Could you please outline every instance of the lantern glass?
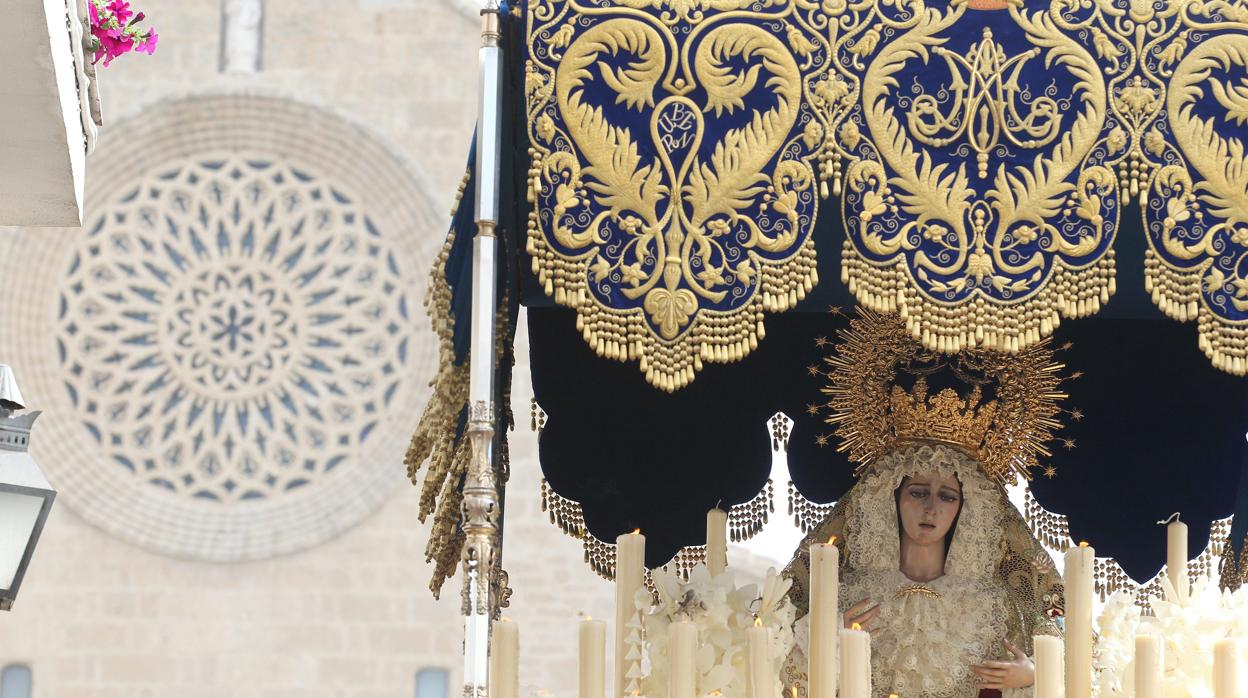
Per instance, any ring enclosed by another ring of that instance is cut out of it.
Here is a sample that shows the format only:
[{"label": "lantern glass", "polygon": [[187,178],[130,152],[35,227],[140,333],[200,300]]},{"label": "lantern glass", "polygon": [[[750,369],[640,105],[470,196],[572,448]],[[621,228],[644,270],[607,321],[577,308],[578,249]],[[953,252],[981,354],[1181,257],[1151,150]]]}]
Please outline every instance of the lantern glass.
[{"label": "lantern glass", "polygon": [[[56,494],[28,452],[6,450],[3,429],[0,429],[0,610],[9,610],[18,592]],[[25,444],[28,435],[18,434],[14,438]]]},{"label": "lantern glass", "polygon": [[34,542],[32,538],[39,521],[45,499],[41,496],[11,492],[0,491],[0,589],[12,589],[18,574],[28,556],[28,549],[33,547]]}]

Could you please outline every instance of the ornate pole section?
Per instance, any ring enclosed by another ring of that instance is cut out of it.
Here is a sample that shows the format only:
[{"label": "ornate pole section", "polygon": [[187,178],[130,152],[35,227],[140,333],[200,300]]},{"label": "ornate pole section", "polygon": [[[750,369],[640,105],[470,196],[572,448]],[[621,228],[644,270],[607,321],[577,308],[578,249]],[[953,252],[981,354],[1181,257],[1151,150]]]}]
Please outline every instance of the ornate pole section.
[{"label": "ornate pole section", "polygon": [[482,46],[480,50],[480,73],[481,87],[477,135],[475,208],[478,230],[474,245],[469,397],[467,434],[472,452],[464,485],[462,518],[465,540],[462,560],[464,575],[463,613],[465,620],[464,669],[464,698],[488,698],[488,655],[490,626],[496,602],[491,593],[498,541],[498,514],[499,496],[495,476],[493,446],[495,431],[494,398],[497,228],[500,184],[502,55],[500,44],[500,13],[497,0],[487,0],[482,15]]}]

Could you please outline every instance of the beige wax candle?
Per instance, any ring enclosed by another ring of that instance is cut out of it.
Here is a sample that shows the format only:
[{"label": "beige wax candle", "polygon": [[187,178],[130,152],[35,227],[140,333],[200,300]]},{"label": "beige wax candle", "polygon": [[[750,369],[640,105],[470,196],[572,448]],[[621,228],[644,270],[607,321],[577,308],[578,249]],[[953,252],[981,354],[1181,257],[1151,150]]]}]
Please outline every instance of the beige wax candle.
[{"label": "beige wax candle", "polygon": [[716,576],[724,572],[727,567],[727,527],[728,513],[716,507],[707,512],[706,521],[706,565],[711,575]]},{"label": "beige wax candle", "polygon": [[1243,698],[1239,674],[1240,650],[1236,639],[1224,639],[1216,642],[1214,648],[1214,698]]},{"label": "beige wax candle", "polygon": [[1095,553],[1093,548],[1082,542],[1065,553],[1064,583],[1066,607],[1064,660],[1066,667],[1065,698],[1090,698],[1092,682],[1092,646],[1093,568]]},{"label": "beige wax candle", "polygon": [[1062,698],[1064,687],[1064,670],[1063,645],[1061,639],[1053,636],[1041,635],[1033,637],[1035,670],[1034,698]]},{"label": "beige wax candle", "polygon": [[638,530],[616,537],[616,620],[614,636],[615,698],[624,698],[629,662],[625,658],[627,653],[626,642],[629,621],[636,614],[635,599],[636,592],[642,587],[644,575],[645,537]]},{"label": "beige wax candle", "polygon": [[518,672],[518,625],[505,618],[492,623],[492,635],[490,645],[489,678],[489,691],[491,698],[518,698],[519,691]]},{"label": "beige wax candle", "polygon": [[1160,637],[1149,635],[1137,635],[1135,640],[1134,675],[1135,698],[1163,698],[1164,688],[1163,680],[1164,666],[1164,645]]},{"label": "beige wax candle", "polygon": [[871,660],[870,637],[868,633],[859,629],[856,623],[852,629],[843,629],[840,633],[840,698],[871,698]]},{"label": "beige wax candle", "polygon": [[756,619],[754,626],[747,629],[748,675],[748,698],[778,698],[774,694],[774,681],[776,677],[772,667],[772,661],[769,629],[765,627]]},{"label": "beige wax candle", "polygon": [[669,685],[668,698],[695,698],[696,690],[696,663],[695,658],[697,642],[697,626],[683,618],[669,624],[669,646],[668,650],[669,672]]},{"label": "beige wax candle", "polygon": [[809,584],[810,614],[808,671],[809,683],[808,698],[835,698],[838,682],[838,666],[839,662],[838,639],[841,628],[841,621],[838,609],[839,595],[839,551],[831,542],[827,544],[813,544],[810,549],[810,577]]},{"label": "beige wax candle", "polygon": [[578,634],[578,672],[579,698],[605,698],[605,657],[606,625],[604,621],[588,618],[580,622]]},{"label": "beige wax candle", "polygon": [[1189,592],[1189,581],[1187,572],[1188,554],[1188,525],[1178,520],[1176,515],[1176,519],[1167,525],[1167,575],[1180,599],[1186,599]]}]

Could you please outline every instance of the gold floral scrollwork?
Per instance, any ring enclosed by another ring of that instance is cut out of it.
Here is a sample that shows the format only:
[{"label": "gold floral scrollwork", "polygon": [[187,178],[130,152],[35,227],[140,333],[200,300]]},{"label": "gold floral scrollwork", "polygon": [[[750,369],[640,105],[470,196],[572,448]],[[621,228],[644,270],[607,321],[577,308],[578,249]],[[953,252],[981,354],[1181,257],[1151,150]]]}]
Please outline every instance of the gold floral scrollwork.
[{"label": "gold floral scrollwork", "polygon": [[1150,246],[1146,252],[1146,282],[1155,302],[1166,314],[1181,321],[1197,320],[1200,347],[1218,368],[1239,375],[1248,374],[1248,156],[1245,152],[1245,124],[1248,118],[1248,8],[1242,2],[1180,3],[1150,18],[1147,31],[1148,47],[1139,66],[1140,82],[1149,93],[1140,99],[1146,110],[1147,195],[1143,207],[1144,228]]},{"label": "gold floral scrollwork", "polygon": [[1121,19],[1126,3],[1110,0],[1032,5],[1019,2],[891,2],[877,0],[843,16],[834,50],[839,66],[855,66],[840,74],[850,106],[832,115],[839,157],[845,160],[843,279],[862,304],[875,310],[901,313],[911,334],[930,349],[948,352],[980,347],[1019,351],[1050,335],[1062,318],[1096,313],[1114,291],[1113,241],[1125,193],[1114,168],[1124,161],[1138,129],[1117,110],[1114,99],[1128,83],[1135,49]]},{"label": "gold floral scrollwork", "polygon": [[792,308],[817,282],[812,232],[820,197],[834,173],[829,119],[845,85],[829,68],[830,19],[810,0],[537,0],[529,5],[525,89],[532,160],[528,194],[536,207],[529,221],[527,250],[538,279],[557,303],[575,308],[584,338],[601,356],[636,361],[651,383],[672,391],[690,382],[705,361],[732,362],[751,352],[763,334],[763,312]]}]

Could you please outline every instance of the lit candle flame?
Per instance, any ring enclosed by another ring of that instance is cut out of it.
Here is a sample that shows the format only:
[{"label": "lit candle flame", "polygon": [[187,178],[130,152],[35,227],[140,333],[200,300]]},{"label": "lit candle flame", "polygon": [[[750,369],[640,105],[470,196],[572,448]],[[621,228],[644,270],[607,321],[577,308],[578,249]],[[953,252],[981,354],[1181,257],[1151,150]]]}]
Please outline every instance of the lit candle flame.
[{"label": "lit candle flame", "polygon": [[857,623],[853,623],[852,625],[852,629],[856,631],[860,631],[862,629],[861,625]]},{"label": "lit candle flame", "polygon": [[1079,547],[1084,548],[1089,547],[1089,543],[1086,541],[1080,541],[1078,545]]},{"label": "lit candle flame", "polygon": [[755,627],[761,627],[762,623],[761,618],[757,617],[754,619],[754,623]]},{"label": "lit candle flame", "polygon": [[829,539],[827,544],[830,545],[834,545],[837,539],[837,535],[831,535]]},{"label": "lit candle flame", "polygon": [[632,535],[639,535],[640,533],[640,528],[636,528],[629,534]]}]

